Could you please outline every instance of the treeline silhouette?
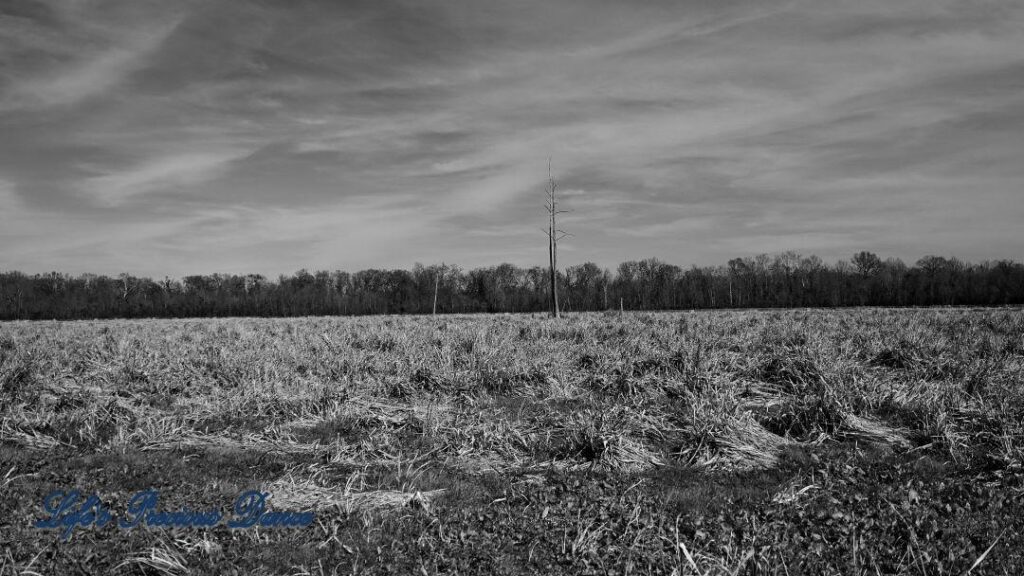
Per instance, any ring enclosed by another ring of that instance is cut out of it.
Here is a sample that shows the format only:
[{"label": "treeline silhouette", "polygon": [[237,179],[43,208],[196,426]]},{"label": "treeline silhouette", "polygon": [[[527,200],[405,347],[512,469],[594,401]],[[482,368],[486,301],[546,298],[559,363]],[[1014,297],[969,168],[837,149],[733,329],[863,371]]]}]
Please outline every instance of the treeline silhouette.
[{"label": "treeline silhouette", "polygon": [[[510,264],[466,270],[450,265],[416,266],[411,270],[384,270],[299,272],[273,280],[260,275],[197,275],[176,279],[155,280],[122,274],[116,278],[89,274],[74,276],[56,273],[28,275],[16,271],[0,273],[0,320],[167,317],[351,315],[366,314],[431,313],[436,303],[437,313],[500,312],[540,312],[548,309],[548,270],[543,267],[521,268]],[[897,259],[883,260],[870,252],[860,252],[851,259],[827,265],[819,257],[787,253],[732,259],[724,266],[683,268],[654,259],[621,263],[614,273],[591,263],[567,267],[558,274],[559,293],[564,311],[704,309],[708,308],[972,305],[1024,305],[1024,265],[1008,260],[971,264],[952,258],[928,256],[909,266]]]}]

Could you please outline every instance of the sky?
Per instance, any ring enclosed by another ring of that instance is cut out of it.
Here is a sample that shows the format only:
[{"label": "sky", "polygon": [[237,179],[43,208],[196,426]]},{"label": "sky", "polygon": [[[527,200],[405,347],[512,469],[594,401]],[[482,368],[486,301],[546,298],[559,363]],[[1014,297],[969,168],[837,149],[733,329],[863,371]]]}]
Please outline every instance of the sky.
[{"label": "sky", "polygon": [[169,276],[216,273],[288,274],[300,269],[408,268],[420,263],[546,265],[545,196],[549,160],[564,214],[559,226],[574,235],[559,244],[560,265],[591,261],[613,269],[619,262],[654,257],[680,266],[722,264],[732,258],[791,250],[836,261],[864,249],[912,263],[928,253],[975,261],[1024,257],[1024,1],[1017,0],[542,0],[195,0],[1,0],[0,5],[0,270]]}]

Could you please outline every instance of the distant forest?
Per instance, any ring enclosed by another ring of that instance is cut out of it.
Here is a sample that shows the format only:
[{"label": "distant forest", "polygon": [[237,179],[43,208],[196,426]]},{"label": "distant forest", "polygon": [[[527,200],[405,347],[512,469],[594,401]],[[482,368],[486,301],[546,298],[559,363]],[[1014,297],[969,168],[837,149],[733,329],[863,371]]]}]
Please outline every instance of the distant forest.
[{"label": "distant forest", "polygon": [[[510,264],[466,270],[450,265],[416,266],[411,270],[301,271],[273,280],[257,274],[241,275],[217,274],[155,280],[123,274],[117,277],[52,273],[29,275],[18,272],[0,272],[0,320],[172,317],[341,315],[431,313],[436,303],[437,313],[508,312],[542,312],[548,308],[549,277],[547,267],[521,268]],[[926,256],[910,267],[897,259],[884,260],[869,252],[858,253],[851,260],[828,265],[818,257],[787,253],[732,259],[724,266],[683,268],[654,259],[624,262],[613,272],[588,262],[559,271],[558,288],[563,311],[702,309],[713,308],[968,305],[1024,305],[1024,265],[1007,260],[972,264],[936,256]]]}]

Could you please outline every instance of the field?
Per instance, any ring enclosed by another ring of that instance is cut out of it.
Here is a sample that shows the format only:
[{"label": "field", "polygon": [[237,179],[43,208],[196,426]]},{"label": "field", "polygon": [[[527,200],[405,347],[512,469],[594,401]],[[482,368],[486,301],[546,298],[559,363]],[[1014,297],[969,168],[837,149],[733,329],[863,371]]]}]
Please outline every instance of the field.
[{"label": "field", "polygon": [[[1023,574],[1024,558],[1024,314],[1021,310],[861,309],[573,315],[559,321],[537,316],[478,316],[38,322],[0,323],[0,574],[227,574],[561,574]],[[79,527],[68,535],[33,526],[47,517],[42,502],[54,489],[96,494],[111,511],[124,511],[132,494],[152,487],[160,492],[160,510],[228,509],[249,488],[270,493],[269,509],[315,512],[314,523],[304,528]]]}]

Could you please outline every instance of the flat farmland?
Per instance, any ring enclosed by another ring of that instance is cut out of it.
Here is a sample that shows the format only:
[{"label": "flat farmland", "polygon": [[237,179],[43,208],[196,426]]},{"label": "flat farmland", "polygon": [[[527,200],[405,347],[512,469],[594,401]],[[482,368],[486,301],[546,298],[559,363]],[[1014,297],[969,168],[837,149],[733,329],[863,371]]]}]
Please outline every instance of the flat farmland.
[{"label": "flat farmland", "polygon": [[[531,574],[1022,574],[1024,562],[1024,311],[1011,309],[845,309],[603,314],[571,314],[560,320],[524,315],[38,322],[0,322],[0,574]],[[267,495],[268,510],[312,512],[315,519],[305,527],[83,526],[67,531],[35,527],[49,516],[43,503],[54,490],[93,494],[117,516],[129,508],[133,494],[157,490],[160,510],[220,510],[229,517],[236,497],[251,489]]]}]

